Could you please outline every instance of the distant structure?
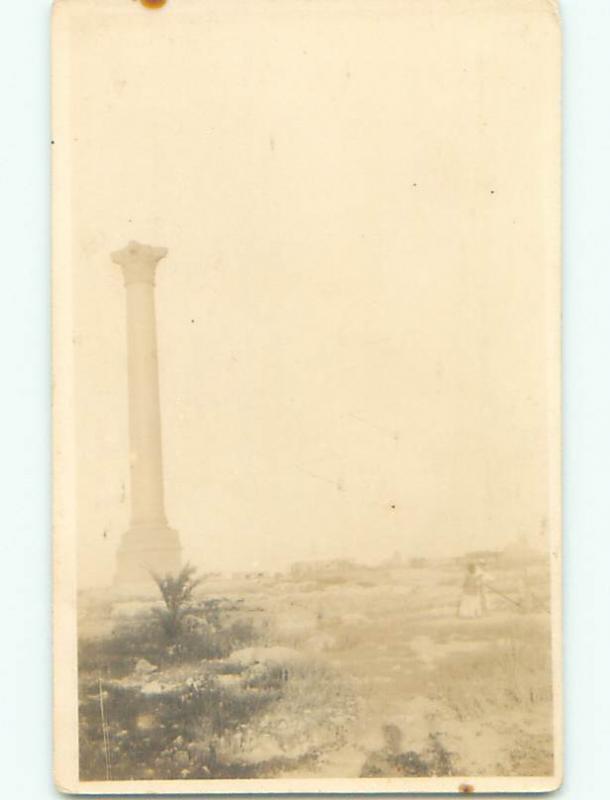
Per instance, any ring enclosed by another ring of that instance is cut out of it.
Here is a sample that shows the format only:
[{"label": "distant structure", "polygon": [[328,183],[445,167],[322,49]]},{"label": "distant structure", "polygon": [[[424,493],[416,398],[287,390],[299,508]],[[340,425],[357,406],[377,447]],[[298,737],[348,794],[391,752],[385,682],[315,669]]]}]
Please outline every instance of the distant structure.
[{"label": "distant structure", "polygon": [[320,560],[302,561],[291,564],[290,573],[293,578],[317,578],[327,576],[333,576],[337,575],[346,576],[358,569],[357,565],[353,561],[346,559],[334,559],[330,560]]},{"label": "distant structure", "polygon": [[471,551],[465,554],[462,559],[467,562],[485,562],[489,564],[497,562],[501,556],[501,552],[498,550],[478,550],[476,551]]},{"label": "distant structure", "polygon": [[155,306],[154,296],[155,274],[158,262],[168,254],[165,248],[147,246],[131,241],[125,248],[112,254],[112,261],[121,266],[126,289],[127,311],[127,326],[131,516],[129,528],[122,538],[117,555],[115,585],[119,587],[141,587],[152,585],[151,572],[163,574],[179,571],[181,561],[179,535],[168,526],[164,508],[164,496]]}]

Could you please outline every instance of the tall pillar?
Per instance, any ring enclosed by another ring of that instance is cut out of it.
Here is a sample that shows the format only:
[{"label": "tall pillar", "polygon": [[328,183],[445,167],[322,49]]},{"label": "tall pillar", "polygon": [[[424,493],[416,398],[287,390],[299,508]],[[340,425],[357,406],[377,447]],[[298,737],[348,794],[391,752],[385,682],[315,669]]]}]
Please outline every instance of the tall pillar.
[{"label": "tall pillar", "polygon": [[180,567],[180,547],[178,534],[168,526],[164,506],[162,450],[155,307],[155,274],[158,262],[167,255],[167,249],[144,245],[131,241],[125,248],[112,254],[112,261],[121,266],[126,290],[127,312],[127,329],[131,514],[129,530],[124,534],[118,551],[115,584],[122,586],[151,584],[151,572],[163,574],[176,572]]}]

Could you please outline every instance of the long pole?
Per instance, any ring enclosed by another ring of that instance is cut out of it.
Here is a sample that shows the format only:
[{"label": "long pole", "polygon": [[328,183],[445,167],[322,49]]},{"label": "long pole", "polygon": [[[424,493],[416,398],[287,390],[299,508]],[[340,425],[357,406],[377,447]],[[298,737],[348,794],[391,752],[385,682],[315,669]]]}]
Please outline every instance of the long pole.
[{"label": "long pole", "polygon": [[105,758],[106,774],[106,779],[110,781],[111,777],[110,755],[109,740],[104,706],[101,674],[98,678],[99,699],[103,738]]},{"label": "long pole", "polygon": [[483,584],[484,588],[489,590],[500,596],[513,604],[518,607],[521,607],[521,604],[501,592],[486,584]]}]

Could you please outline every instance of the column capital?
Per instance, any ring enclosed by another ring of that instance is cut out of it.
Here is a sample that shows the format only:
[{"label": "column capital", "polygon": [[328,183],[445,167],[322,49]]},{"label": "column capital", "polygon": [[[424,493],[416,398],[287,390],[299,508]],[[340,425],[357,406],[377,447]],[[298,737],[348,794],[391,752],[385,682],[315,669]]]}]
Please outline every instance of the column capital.
[{"label": "column capital", "polygon": [[125,286],[135,283],[146,283],[154,285],[156,267],[159,261],[165,257],[168,252],[166,248],[140,244],[135,241],[130,241],[126,247],[111,254],[112,261],[122,267]]}]

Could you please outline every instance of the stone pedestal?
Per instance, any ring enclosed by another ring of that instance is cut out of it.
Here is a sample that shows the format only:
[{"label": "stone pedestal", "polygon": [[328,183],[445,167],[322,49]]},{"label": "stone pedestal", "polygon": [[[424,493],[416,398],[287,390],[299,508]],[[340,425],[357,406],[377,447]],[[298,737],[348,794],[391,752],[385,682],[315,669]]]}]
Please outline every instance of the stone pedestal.
[{"label": "stone pedestal", "polygon": [[157,264],[167,253],[167,249],[142,245],[132,241],[123,250],[112,253],[112,260],[121,266],[126,289],[127,323],[131,518],[129,530],[123,536],[117,556],[115,586],[123,588],[153,587],[151,572],[164,574],[177,572],[180,568],[180,547],[178,534],[168,526],[164,508],[162,450],[154,289]]}]

